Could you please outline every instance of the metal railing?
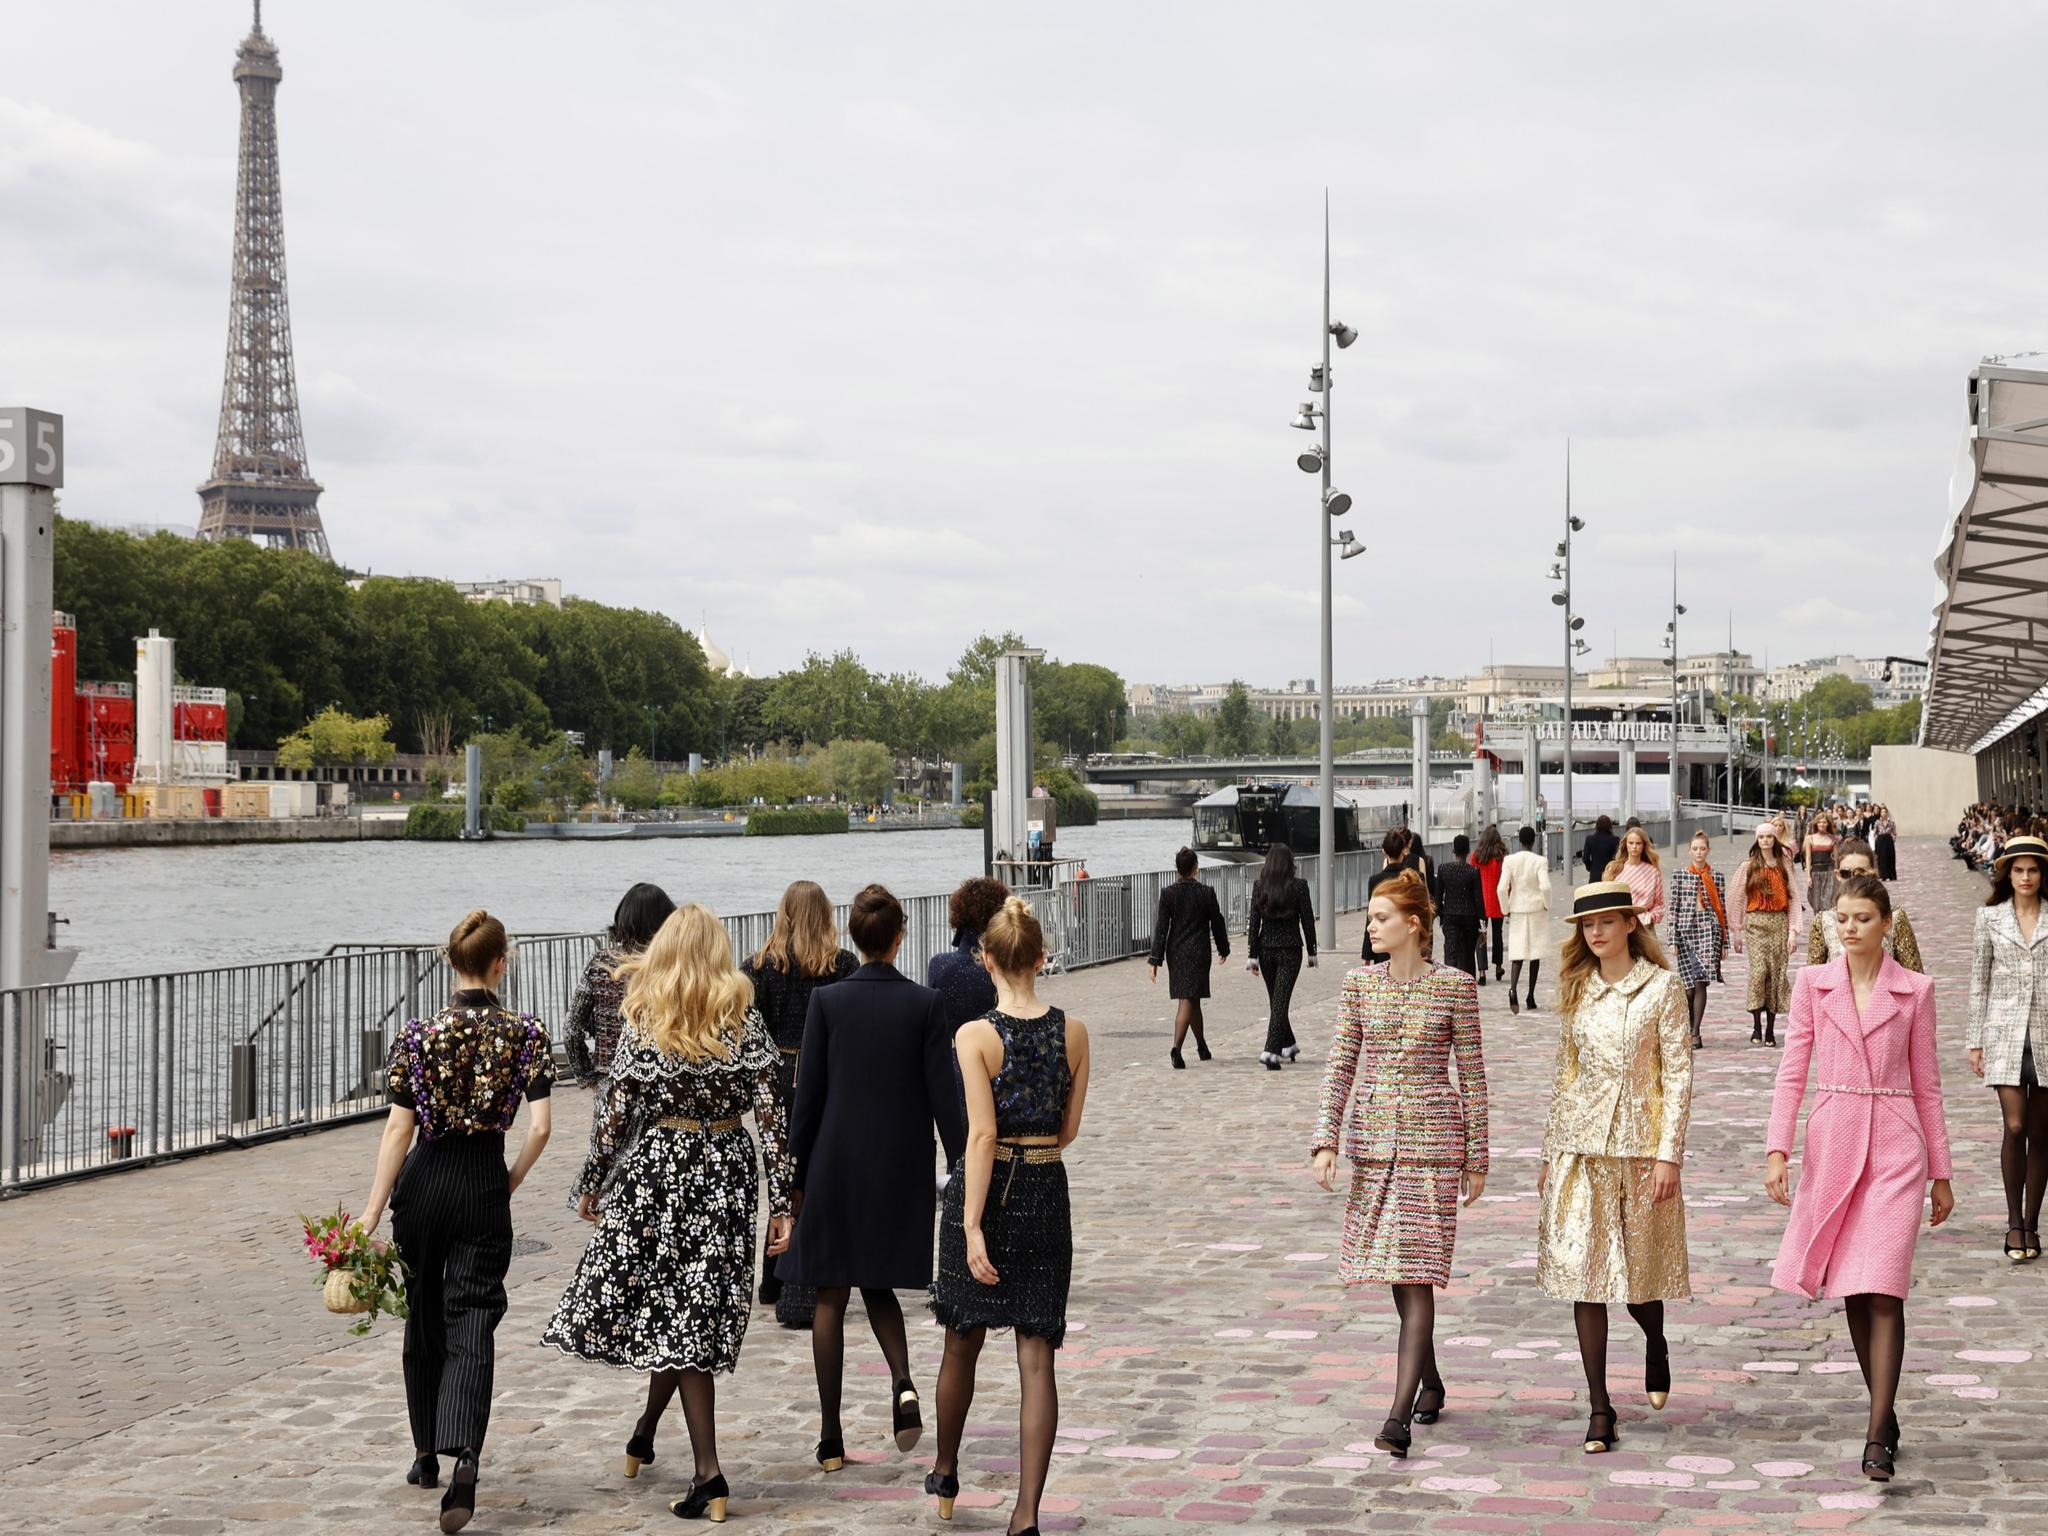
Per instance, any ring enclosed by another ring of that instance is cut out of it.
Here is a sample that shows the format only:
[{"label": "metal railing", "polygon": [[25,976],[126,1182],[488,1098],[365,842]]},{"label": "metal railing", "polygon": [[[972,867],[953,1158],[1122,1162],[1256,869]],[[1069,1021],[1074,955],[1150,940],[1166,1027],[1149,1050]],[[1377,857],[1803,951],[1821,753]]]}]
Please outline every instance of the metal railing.
[{"label": "metal railing", "polygon": [[[343,943],[311,958],[42,986],[0,992],[0,1190],[13,1192],[153,1159],[253,1143],[382,1114],[386,1104],[385,1071],[392,1043],[406,1021],[431,1013],[445,998],[453,981],[439,945]],[[1163,871],[1079,880],[1025,892],[1046,931],[1051,969],[1072,970],[1131,958],[1149,951],[1160,892],[1177,877]],[[502,995],[508,1006],[546,1021],[560,1046],[573,995],[601,934],[517,936]],[[915,979],[952,943],[947,893],[905,898],[907,932],[897,965]],[[1245,929],[1256,863],[1205,869],[1231,930]],[[1376,850],[1337,855],[1338,909],[1356,911],[1383,856]],[[773,912],[724,917],[737,959],[746,959],[767,940]],[[1315,889],[1317,858],[1300,858],[1298,871]],[[850,908],[835,909],[842,935]]]}]

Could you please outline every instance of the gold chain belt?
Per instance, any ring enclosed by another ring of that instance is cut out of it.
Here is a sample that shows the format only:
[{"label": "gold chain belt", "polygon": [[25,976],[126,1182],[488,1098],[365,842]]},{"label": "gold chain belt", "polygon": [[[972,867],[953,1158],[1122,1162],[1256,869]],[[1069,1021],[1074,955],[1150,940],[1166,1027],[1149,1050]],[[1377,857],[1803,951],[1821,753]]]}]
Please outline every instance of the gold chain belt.
[{"label": "gold chain belt", "polygon": [[737,1117],[708,1122],[686,1117],[666,1116],[658,1119],[653,1123],[658,1127],[693,1132],[722,1133],[742,1129],[744,1119]]},{"label": "gold chain belt", "polygon": [[1908,1088],[1874,1087],[1854,1085],[1831,1085],[1823,1084],[1816,1091],[1820,1093],[1839,1093],[1863,1096],[1881,1096],[1914,1097],[1914,1090]]},{"label": "gold chain belt", "polygon": [[1026,1164],[1041,1165],[1060,1163],[1062,1149],[1057,1145],[1026,1145],[998,1142],[993,1150],[997,1162],[1008,1162],[1011,1167],[999,1203],[1005,1208],[1014,1183],[1018,1166]]},{"label": "gold chain belt", "polygon": [[800,1052],[800,1047],[780,1046],[778,1048],[781,1054],[789,1056],[797,1056]]}]

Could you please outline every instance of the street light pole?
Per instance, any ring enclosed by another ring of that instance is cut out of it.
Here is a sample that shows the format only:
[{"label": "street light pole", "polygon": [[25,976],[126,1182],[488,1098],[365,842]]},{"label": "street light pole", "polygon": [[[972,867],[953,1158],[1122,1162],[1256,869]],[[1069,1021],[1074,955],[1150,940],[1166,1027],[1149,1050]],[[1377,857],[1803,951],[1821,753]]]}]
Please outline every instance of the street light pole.
[{"label": "street light pole", "polygon": [[1316,520],[1320,561],[1319,758],[1320,813],[1318,852],[1318,908],[1321,918],[1321,945],[1333,952],[1336,944],[1336,826],[1333,705],[1333,602],[1331,542],[1328,526],[1328,510],[1331,499],[1331,410],[1333,390],[1329,195],[1325,190],[1323,301],[1321,334],[1323,394],[1320,489]]},{"label": "street light pole", "polygon": [[1679,644],[1678,619],[1688,611],[1678,600],[1677,573],[1677,558],[1674,552],[1672,588],[1672,618],[1667,624],[1666,646],[1669,652],[1668,663],[1671,669],[1671,734],[1668,761],[1669,783],[1669,843],[1672,866],[1676,870],[1679,844]]},{"label": "street light pole", "polygon": [[[1568,875],[1572,865],[1574,824],[1572,771],[1573,759],[1572,681],[1575,655],[1586,649],[1584,642],[1577,638],[1577,631],[1583,627],[1583,619],[1574,612],[1572,598],[1572,550],[1574,533],[1583,529],[1584,521],[1572,515],[1570,443],[1567,439],[1565,469],[1564,538],[1556,547],[1558,562],[1552,569],[1553,579],[1562,579],[1563,586],[1552,595],[1552,601],[1564,610],[1565,666],[1563,685],[1563,867]],[[1535,780],[1540,795],[1540,757]],[[1525,817],[1534,814],[1536,807],[1525,807]]]}]

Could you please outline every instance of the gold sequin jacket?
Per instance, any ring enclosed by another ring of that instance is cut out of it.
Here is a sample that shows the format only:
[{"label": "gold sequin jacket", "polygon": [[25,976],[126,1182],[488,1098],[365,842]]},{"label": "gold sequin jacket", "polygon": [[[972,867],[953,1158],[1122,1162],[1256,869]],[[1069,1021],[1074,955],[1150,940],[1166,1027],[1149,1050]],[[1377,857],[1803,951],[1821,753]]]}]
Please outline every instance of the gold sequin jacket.
[{"label": "gold sequin jacket", "polygon": [[1608,984],[1596,970],[1586,980],[1576,1011],[1561,1021],[1553,1090],[1543,1145],[1544,1161],[1569,1153],[1682,1162],[1692,1086],[1692,1058],[1685,990],[1674,973],[1641,959],[1619,982]]}]

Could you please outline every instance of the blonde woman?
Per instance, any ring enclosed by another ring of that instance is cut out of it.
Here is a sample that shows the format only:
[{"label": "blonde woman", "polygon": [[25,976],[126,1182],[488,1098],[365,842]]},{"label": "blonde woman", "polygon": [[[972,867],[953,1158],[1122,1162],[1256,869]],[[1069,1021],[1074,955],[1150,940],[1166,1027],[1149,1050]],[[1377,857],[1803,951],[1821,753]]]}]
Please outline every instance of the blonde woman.
[{"label": "blonde woman", "polygon": [[[785,889],[769,937],[740,968],[754,988],[755,1007],[761,1015],[780,1054],[779,1080],[785,1107],[793,1103],[804,1027],[811,994],[820,987],[847,979],[859,968],[859,957],[839,944],[836,917],[830,899],[816,882],[798,879]],[[775,1305],[777,1320],[786,1327],[807,1328],[812,1324],[816,1298],[809,1287],[786,1286],[773,1272],[772,1256],[764,1254],[759,1296],[762,1305]]]},{"label": "blonde woman", "polygon": [[574,1191],[579,1215],[599,1225],[542,1339],[566,1354],[649,1375],[646,1407],[625,1450],[625,1476],[654,1460],[654,1436],[669,1400],[680,1389],[695,1462],[692,1489],[669,1507],[678,1517],[724,1520],[730,1491],[720,1471],[715,1438],[715,1373],[734,1370],[750,1314],[758,1166],[741,1117],[751,1109],[761,1136],[771,1210],[769,1250],[779,1253],[789,1240],[791,1180],[777,1051],[753,1002],[753,987],[736,967],[726,930],[706,907],[687,903],[667,919],[643,953],[625,960],[624,1028],[594,1112],[591,1151]]},{"label": "blonde woman", "polygon": [[1607,866],[1602,878],[1608,881],[1621,881],[1627,884],[1634,896],[1644,926],[1653,928],[1662,923],[1665,914],[1664,889],[1660,857],[1642,825],[1634,824],[1628,828],[1615,859]]},{"label": "blonde woman", "polygon": [[1803,904],[1789,848],[1781,834],[1782,816],[1758,823],[1754,841],[1734,880],[1733,905],[1743,918],[1734,933],[1734,949],[1739,956],[1748,950],[1747,1008],[1753,1019],[1752,1045],[1777,1046],[1775,1027],[1777,1017],[1788,1010],[1790,1002],[1790,954],[1802,927]]},{"label": "blonde woman", "polygon": [[1631,888],[1617,881],[1588,884],[1574,892],[1572,928],[1561,949],[1559,985],[1560,1039],[1541,1164],[1538,1280],[1548,1296],[1572,1301],[1591,1410],[1583,1448],[1588,1454],[1611,1450],[1618,1439],[1618,1421],[1607,1386],[1608,1306],[1621,1301],[1646,1335],[1645,1390],[1653,1409],[1663,1408],[1672,1385],[1663,1304],[1691,1295],[1680,1175],[1693,1081],[1686,994],[1653,933],[1642,925]]}]

